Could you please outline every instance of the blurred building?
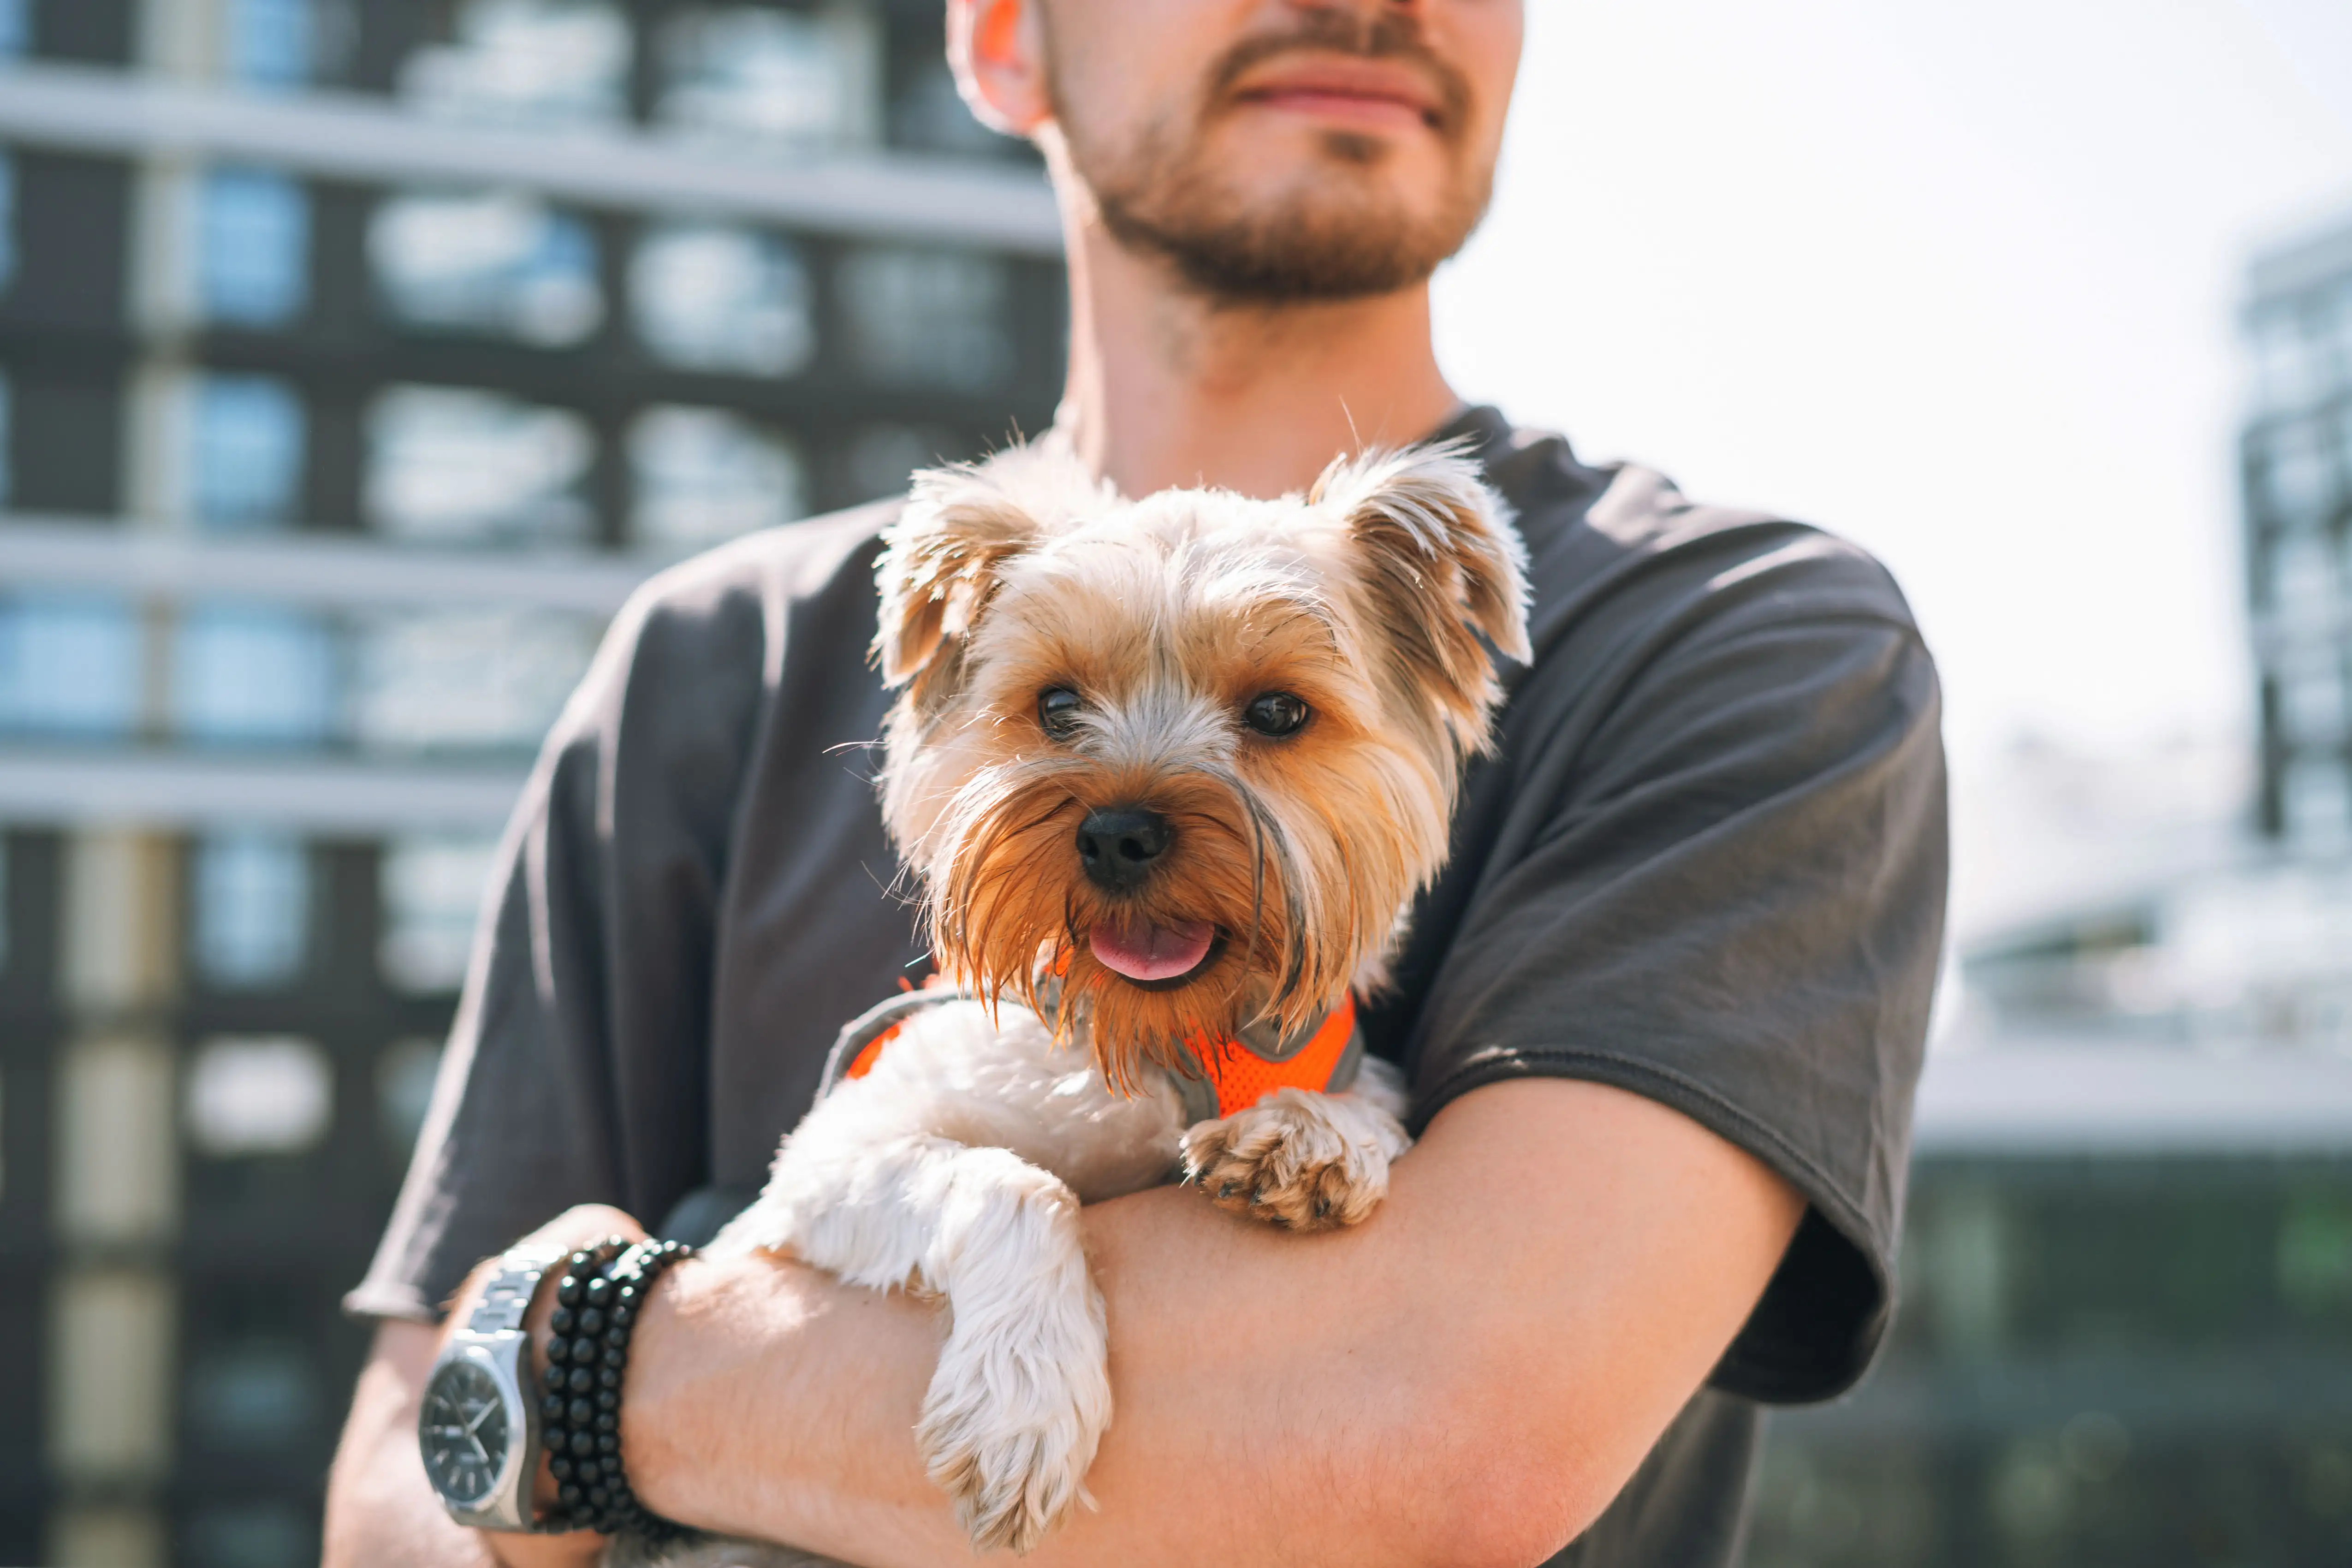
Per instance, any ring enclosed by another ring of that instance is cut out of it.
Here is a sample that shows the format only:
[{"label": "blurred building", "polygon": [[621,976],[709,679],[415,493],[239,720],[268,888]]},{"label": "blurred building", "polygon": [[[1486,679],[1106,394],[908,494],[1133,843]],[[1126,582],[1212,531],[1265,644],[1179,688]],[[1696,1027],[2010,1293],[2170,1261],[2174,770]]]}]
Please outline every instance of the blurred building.
[{"label": "blurred building", "polygon": [[2019,747],[1958,792],[1957,960],[1923,1091],[1903,1268],[1905,1301],[1887,1354],[1862,1390],[1838,1405],[1776,1418],[1762,1472],[1753,1568],[1969,1568],[1991,1563],[2075,1568],[2314,1568],[2352,1562],[2352,762],[2346,693],[2352,631],[2352,226],[2267,254],[2252,266],[2242,324],[2256,374],[2242,452],[2250,618],[2262,687],[2257,748],[2181,743],[2127,757],[2083,755],[2052,743]]},{"label": "blurred building", "polygon": [[364,1265],[422,1115],[493,839],[541,736],[625,594],[661,563],[736,534],[894,490],[911,467],[1043,426],[1057,394],[1065,306],[1053,205],[1032,157],[972,123],[946,78],[936,0],[0,0],[0,1563],[276,1566],[315,1561],[320,1480],[364,1338],[334,1306]]},{"label": "blurred building", "polygon": [[2352,675],[2352,223],[2260,258],[2251,271],[2242,324],[2255,368],[2253,404],[2242,440],[2249,594],[2261,681],[2263,782],[2260,821],[2266,835],[2330,856],[2352,848],[2352,708],[2346,687]]}]

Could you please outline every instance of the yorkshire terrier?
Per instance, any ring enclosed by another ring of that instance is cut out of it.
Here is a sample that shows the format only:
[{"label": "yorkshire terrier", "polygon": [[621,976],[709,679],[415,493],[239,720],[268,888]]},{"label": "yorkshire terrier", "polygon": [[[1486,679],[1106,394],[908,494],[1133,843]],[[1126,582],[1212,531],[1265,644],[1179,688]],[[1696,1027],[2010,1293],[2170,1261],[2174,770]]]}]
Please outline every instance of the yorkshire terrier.
[{"label": "yorkshire terrier", "polygon": [[1409,1148],[1401,1079],[1351,1040],[1352,998],[1380,987],[1412,899],[1442,865],[1464,760],[1487,750],[1499,689],[1493,655],[1528,658],[1523,548],[1503,506],[1455,447],[1377,451],[1333,462],[1307,493],[1265,501],[1205,489],[1124,500],[1053,445],[920,474],[877,567],[882,617],[873,653],[898,698],[886,727],[880,783],[886,822],[917,887],[944,984],[881,1008],[837,1047],[824,1096],[781,1146],[763,1194],[713,1242],[714,1253],[789,1255],[872,1289],[914,1289],[945,1304],[946,1337],[915,1435],[976,1549],[1033,1547],[1073,1509],[1111,1412],[1103,1304],[1081,1247],[1078,1205],[1181,1178],[1234,1214],[1304,1231],[1359,1223],[1386,1194],[1389,1165]]}]

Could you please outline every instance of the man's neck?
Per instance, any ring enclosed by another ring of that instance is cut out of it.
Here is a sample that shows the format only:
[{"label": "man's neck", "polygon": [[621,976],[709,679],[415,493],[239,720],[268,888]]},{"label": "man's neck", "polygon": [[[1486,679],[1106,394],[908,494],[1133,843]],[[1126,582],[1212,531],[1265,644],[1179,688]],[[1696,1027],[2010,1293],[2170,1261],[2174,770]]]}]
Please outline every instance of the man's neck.
[{"label": "man's neck", "polygon": [[1432,347],[1427,285],[1354,301],[1265,307],[1223,306],[1181,288],[1166,264],[1123,250],[1094,220],[1068,224],[1072,318],[1068,379],[1055,425],[1089,465],[1130,497],[1176,486],[1213,485],[1263,498],[1306,487],[1334,456],[1368,446],[1409,444],[1439,427],[1461,403],[1439,372]]}]

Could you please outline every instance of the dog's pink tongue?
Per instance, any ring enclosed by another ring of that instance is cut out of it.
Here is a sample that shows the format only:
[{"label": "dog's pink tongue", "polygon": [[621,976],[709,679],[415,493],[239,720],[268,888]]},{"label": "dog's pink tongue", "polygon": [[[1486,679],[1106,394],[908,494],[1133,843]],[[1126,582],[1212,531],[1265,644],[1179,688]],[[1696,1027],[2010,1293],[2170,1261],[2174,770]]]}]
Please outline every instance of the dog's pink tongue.
[{"label": "dog's pink tongue", "polygon": [[1206,921],[1182,921],[1162,924],[1140,921],[1122,923],[1106,921],[1094,924],[1089,934],[1091,952],[1102,964],[1135,981],[1152,982],[1181,976],[1198,965],[1206,954],[1213,940],[1213,927]]}]

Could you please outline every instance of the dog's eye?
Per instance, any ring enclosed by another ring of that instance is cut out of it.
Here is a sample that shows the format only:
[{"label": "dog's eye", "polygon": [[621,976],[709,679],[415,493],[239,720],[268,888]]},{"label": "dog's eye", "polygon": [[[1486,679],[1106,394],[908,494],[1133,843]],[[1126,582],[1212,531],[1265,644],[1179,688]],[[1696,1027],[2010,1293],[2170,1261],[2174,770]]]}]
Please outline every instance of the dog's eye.
[{"label": "dog's eye", "polygon": [[1244,721],[1255,731],[1268,737],[1282,738],[1297,732],[1307,721],[1310,710],[1304,700],[1288,692],[1271,691],[1260,694],[1250,700],[1244,711]]},{"label": "dog's eye", "polygon": [[1082,699],[1071,689],[1057,687],[1042,691],[1038,702],[1039,722],[1049,737],[1057,740],[1069,740],[1078,732],[1077,716],[1082,707]]}]

